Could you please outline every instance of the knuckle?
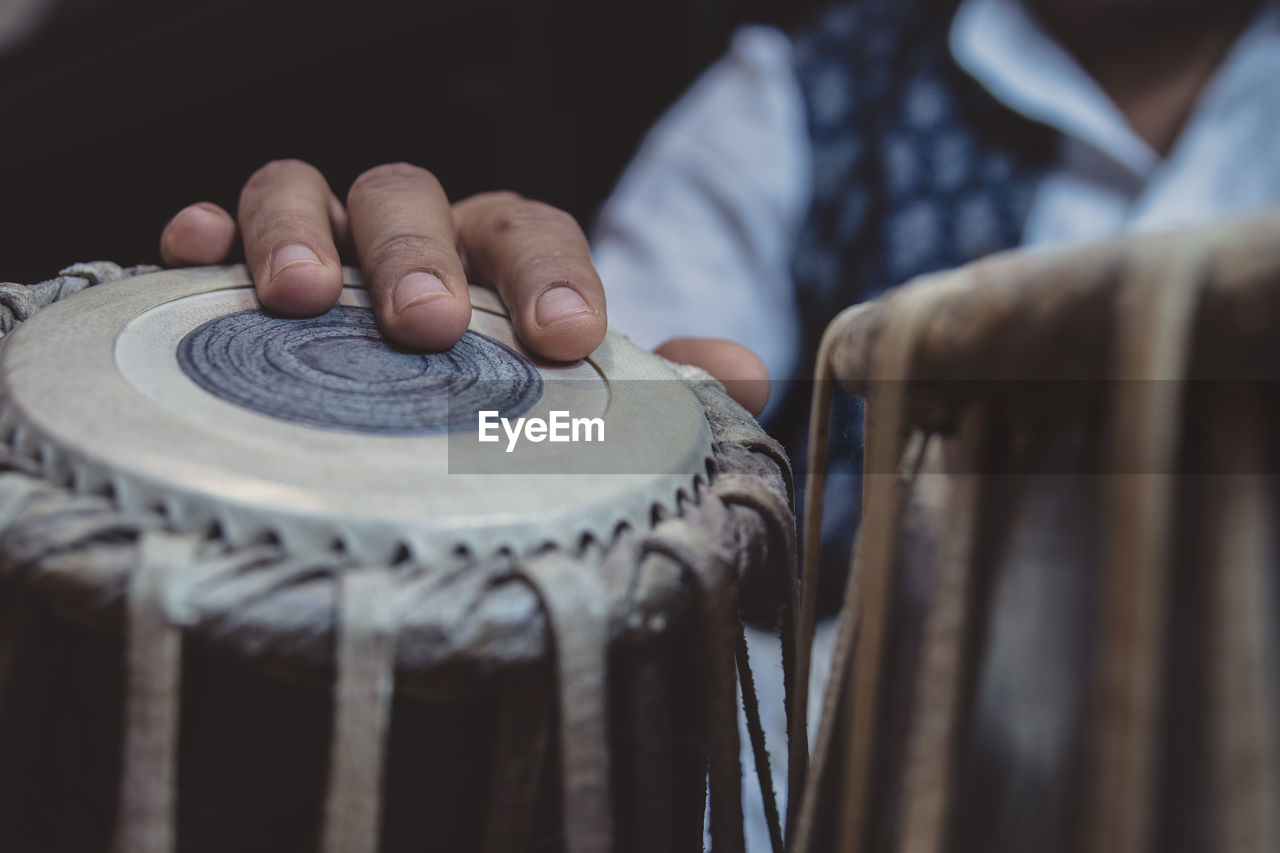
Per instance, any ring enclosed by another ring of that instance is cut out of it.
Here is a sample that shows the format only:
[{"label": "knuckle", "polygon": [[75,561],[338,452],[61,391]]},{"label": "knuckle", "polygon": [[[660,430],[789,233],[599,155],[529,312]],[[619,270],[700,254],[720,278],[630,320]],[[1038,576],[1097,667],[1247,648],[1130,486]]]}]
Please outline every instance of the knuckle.
[{"label": "knuckle", "polygon": [[275,243],[281,240],[305,235],[309,237],[327,230],[327,224],[311,213],[295,209],[284,209],[273,212],[260,226],[261,232],[269,242]]},{"label": "knuckle", "polygon": [[412,230],[393,230],[378,235],[369,246],[366,260],[374,270],[379,271],[392,266],[413,265],[443,266],[443,261],[453,249],[451,245],[425,232]]},{"label": "knuckle", "polygon": [[590,263],[571,254],[533,248],[522,252],[512,260],[510,268],[514,277],[522,281],[538,284],[555,281],[572,283],[577,286],[580,293],[587,295],[598,288],[593,283],[598,280]]},{"label": "knuckle", "polygon": [[304,177],[324,179],[321,173],[313,166],[301,160],[295,159],[279,159],[268,162],[255,171],[246,182],[245,187],[246,191],[262,188],[264,186],[274,186]]},{"label": "knuckle", "polygon": [[523,199],[498,207],[494,215],[493,228],[498,235],[512,235],[530,231],[543,231],[547,230],[564,231],[569,230],[576,231],[578,227],[575,219],[566,212],[546,203]]},{"label": "knuckle", "polygon": [[513,191],[505,190],[489,191],[477,194],[463,201],[462,204],[481,206],[488,208],[500,209],[501,207],[519,203],[525,201],[524,197]]},{"label": "knuckle", "polygon": [[314,181],[327,188],[327,183],[319,171],[312,166],[300,160],[274,160],[262,166],[249,177],[241,192],[238,209],[238,218],[254,230],[264,227],[261,223],[267,219],[273,220],[281,216],[280,209],[301,204],[314,195],[309,188],[310,181]]},{"label": "knuckle", "polygon": [[375,166],[361,173],[352,184],[348,195],[349,199],[371,192],[375,193],[392,189],[400,189],[415,185],[421,186],[425,185],[435,189],[442,189],[438,180],[432,173],[421,167],[405,162],[395,162]]}]

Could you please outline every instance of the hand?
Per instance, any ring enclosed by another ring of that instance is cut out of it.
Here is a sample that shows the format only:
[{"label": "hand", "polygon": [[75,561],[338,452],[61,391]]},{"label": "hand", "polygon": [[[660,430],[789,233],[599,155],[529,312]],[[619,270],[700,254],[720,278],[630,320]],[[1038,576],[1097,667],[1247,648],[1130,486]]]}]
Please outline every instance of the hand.
[{"label": "hand", "polygon": [[[251,176],[241,194],[237,216],[248,265],[260,299],[268,309],[287,315],[321,314],[336,302],[343,282],[337,245],[351,239],[360,259],[380,327],[391,341],[409,349],[440,350],[456,344],[468,326],[471,308],[466,283],[469,277],[494,283],[509,311],[517,334],[533,352],[553,360],[573,360],[587,355],[602,341],[606,328],[605,298],[600,280],[591,264],[586,238],[572,217],[552,207],[507,193],[486,193],[451,205],[438,181],[426,170],[406,164],[381,165],[358,176],[342,206],[319,170],[298,160],[270,162]],[[170,265],[221,263],[234,244],[237,222],[215,204],[201,203],[185,208],[168,223],[161,236],[161,257]]]},{"label": "hand", "polygon": [[[343,207],[318,169],[295,159],[270,162],[252,175],[241,192],[237,220],[215,204],[202,202],[184,208],[167,224],[161,236],[161,255],[168,266],[223,263],[233,250],[238,222],[246,258],[259,298],[268,309],[287,315],[316,315],[335,304],[343,283],[337,245],[351,240],[359,257],[380,328],[393,343],[410,349],[433,350],[449,348],[461,338],[471,320],[467,278],[493,283],[508,309],[517,335],[530,350],[551,361],[584,358],[600,344],[606,331],[605,295],[582,231],[569,213],[507,192],[485,193],[451,204],[439,182],[429,171],[405,163],[378,166],[357,177]],[[677,339],[658,349],[663,356],[701,366],[723,381],[736,382],[746,394],[743,404],[757,413],[768,395],[764,367],[748,350],[726,341]]]}]

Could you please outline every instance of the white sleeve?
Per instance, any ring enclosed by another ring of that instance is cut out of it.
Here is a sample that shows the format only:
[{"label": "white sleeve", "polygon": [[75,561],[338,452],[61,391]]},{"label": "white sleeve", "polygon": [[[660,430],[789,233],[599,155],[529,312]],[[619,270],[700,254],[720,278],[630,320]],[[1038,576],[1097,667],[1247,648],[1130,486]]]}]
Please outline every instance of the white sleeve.
[{"label": "white sleeve", "polygon": [[726,56],[713,65],[652,129],[601,212],[593,230],[593,259],[605,285],[610,324],[643,346],[652,347],[673,336],[721,337],[737,341],[760,355],[773,379],[789,379],[797,368],[801,326],[789,268],[796,237],[811,204],[811,157],[803,97],[793,72],[791,42],[780,30],[758,26],[739,29]]}]

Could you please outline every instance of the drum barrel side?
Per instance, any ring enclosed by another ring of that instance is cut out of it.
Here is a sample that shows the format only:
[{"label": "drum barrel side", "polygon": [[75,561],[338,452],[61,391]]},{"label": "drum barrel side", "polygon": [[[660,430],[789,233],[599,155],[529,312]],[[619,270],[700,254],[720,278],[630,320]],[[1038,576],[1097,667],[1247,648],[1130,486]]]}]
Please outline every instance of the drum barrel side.
[{"label": "drum barrel side", "polygon": [[[275,678],[190,638],[185,642],[178,782],[178,850],[195,853],[315,850],[323,805],[332,710],[329,690],[321,684]],[[16,663],[0,718],[0,817],[7,851],[41,853],[108,851],[120,772],[122,646],[119,636],[75,624],[28,600]],[[689,654],[691,625],[678,617],[667,631],[613,643],[609,699],[618,851],[701,850],[706,745],[687,698],[697,695],[698,676]],[[389,743],[382,837],[384,851],[421,850],[424,844],[450,850],[479,850],[485,832],[502,691],[491,689],[450,702],[406,694],[394,702]],[[553,728],[544,753],[527,850],[561,850],[558,752]],[[548,666],[525,674],[543,683],[541,695],[550,701]],[[504,682],[521,677],[517,672],[504,672]]]}]

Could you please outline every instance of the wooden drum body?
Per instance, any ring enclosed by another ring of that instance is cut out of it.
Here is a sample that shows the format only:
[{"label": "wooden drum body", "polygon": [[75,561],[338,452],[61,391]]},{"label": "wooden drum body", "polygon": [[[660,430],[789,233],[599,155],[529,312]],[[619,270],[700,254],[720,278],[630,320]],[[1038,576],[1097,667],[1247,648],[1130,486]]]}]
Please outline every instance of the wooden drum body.
[{"label": "wooden drum body", "polygon": [[[864,514],[796,845],[799,851],[1264,851],[1280,846],[1280,781],[1277,538],[1280,521],[1280,217],[1272,216],[1180,233],[1134,238],[1066,252],[1010,253],[915,282],[836,318],[826,334],[817,374],[868,398]],[[820,394],[813,423],[825,426],[827,394]],[[810,472],[823,470],[821,427]],[[822,490],[821,476],[811,474],[811,494]]]}]

